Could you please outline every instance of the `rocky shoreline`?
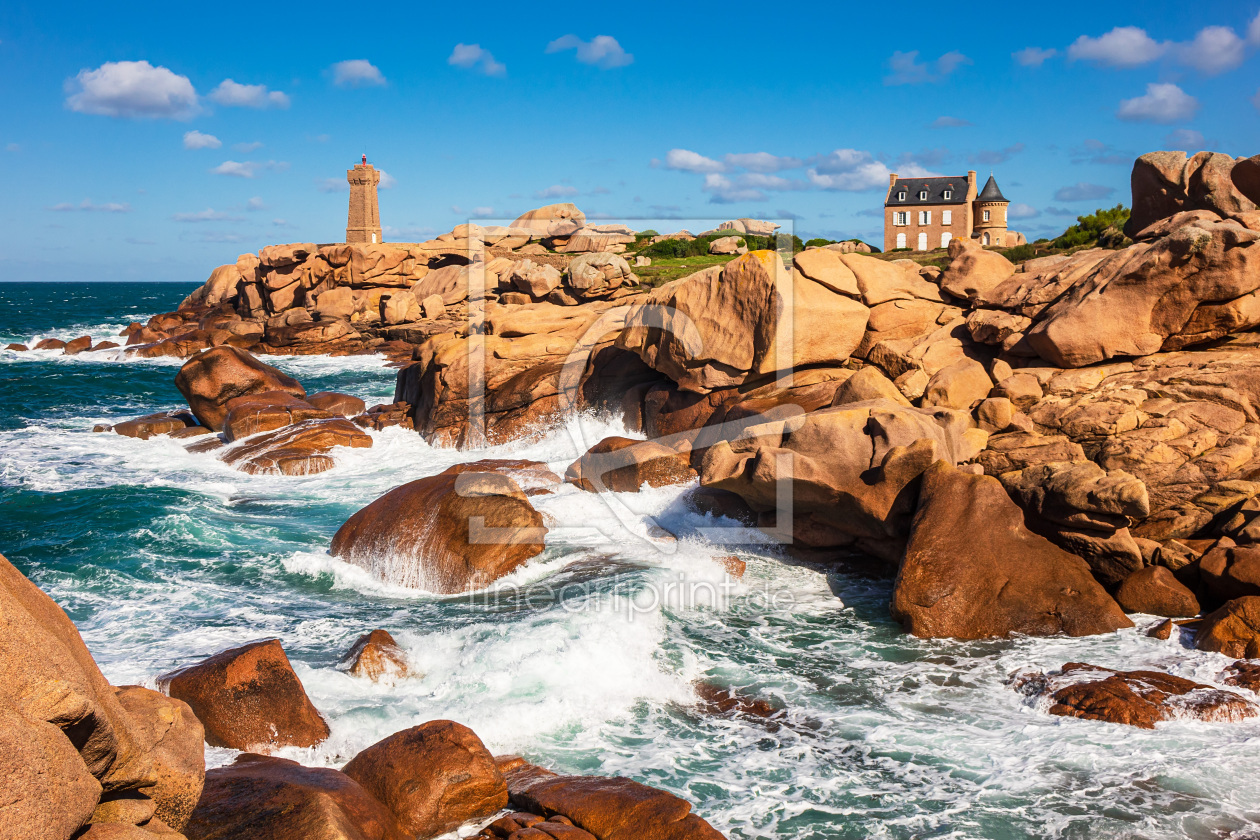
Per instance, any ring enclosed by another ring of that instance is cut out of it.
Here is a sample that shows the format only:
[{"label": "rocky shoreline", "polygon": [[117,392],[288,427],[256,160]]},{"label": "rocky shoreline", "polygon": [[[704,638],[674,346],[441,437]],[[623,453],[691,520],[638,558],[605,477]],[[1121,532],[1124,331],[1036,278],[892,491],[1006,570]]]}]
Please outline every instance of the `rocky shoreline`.
[{"label": "rocky shoreline", "polygon": [[[220,268],[175,311],[127,328],[127,354],[188,358],[175,380],[189,407],[97,429],[140,438],[170,435],[243,471],[307,476],[333,467],[341,447],[372,447],[367,430],[401,425],[434,445],[473,448],[529,439],[581,412],[620,418],[630,434],[597,441],[564,470],[524,459],[471,462],[398,486],[352,516],[331,540],[330,553],[388,583],[450,594],[483,590],[543,552],[549,525],[529,500],[566,482],[592,494],[689,484],[688,505],[785,543],[781,550],[824,568],[864,556],[895,581],[888,610],[911,635],[959,639],[1102,634],[1133,627],[1132,614],[1167,618],[1151,635],[1230,658],[1210,685],[1154,671],[1109,670],[1071,661],[1055,672],[1012,674],[1010,685],[1048,714],[1152,728],[1166,720],[1198,720],[1223,725],[1260,716],[1254,662],[1260,652],[1260,289],[1260,159],[1156,152],[1135,162],[1128,246],[1031,259],[1019,265],[966,239],[953,239],[945,268],[825,246],[791,256],[756,250],[653,289],[641,285],[622,256],[629,233],[592,227],[572,204],[539,208],[503,230],[459,229],[422,245],[276,245]],[[513,756],[492,756],[469,729],[438,720],[386,737],[337,770],[309,768],[266,754],[280,746],[317,744],[329,734],[276,639],[223,652],[160,680],[164,693],[108,686],[64,613],[5,562],[6,606],[31,637],[3,655],[12,678],[8,733],[15,743],[40,745],[22,812],[56,837],[290,837],[316,828],[328,837],[429,837],[477,821],[485,838],[705,838],[722,836],[678,798],[626,779],[555,775]],[[258,355],[381,353],[399,368],[393,403],[370,407],[342,393],[311,393]],[[407,663],[384,629],[364,635],[342,665],[368,679],[405,679]],[[775,711],[712,686],[709,713]],[[246,751],[234,765],[205,772],[202,742]],[[42,798],[49,777],[74,793],[74,808],[53,816]],[[31,664],[20,652],[33,644],[57,649],[59,658]]]}]

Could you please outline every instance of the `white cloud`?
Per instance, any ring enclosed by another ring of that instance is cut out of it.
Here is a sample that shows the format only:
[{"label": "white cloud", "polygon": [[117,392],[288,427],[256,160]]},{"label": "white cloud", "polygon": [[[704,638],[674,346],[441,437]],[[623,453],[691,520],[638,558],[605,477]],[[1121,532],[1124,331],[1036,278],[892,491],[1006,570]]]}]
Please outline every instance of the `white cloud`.
[{"label": "white cloud", "polygon": [[199,111],[197,95],[190,80],[164,67],[155,67],[146,61],[106,62],[95,70],[84,69],[66,83],[66,106],[75,112],[124,118],[158,118],[187,120]]},{"label": "white cloud", "polygon": [[1258,12],[1248,25],[1247,32],[1247,40],[1250,45],[1260,46],[1260,12]]},{"label": "white cloud", "polygon": [[253,197],[248,200],[246,207],[247,210],[252,211],[267,209],[267,206],[261,197]]},{"label": "white cloud", "polygon": [[1080,36],[1068,49],[1069,60],[1083,60],[1114,67],[1134,67],[1154,61],[1164,55],[1170,45],[1156,42],[1143,29],[1132,26],[1118,27],[1099,37]]},{"label": "white cloud", "polygon": [[710,194],[710,202],[721,204],[754,201],[765,201],[768,197],[765,193],[758,189],[752,187],[740,186],[724,175],[719,173],[710,173],[706,175],[702,190]]},{"label": "white cloud", "polygon": [[448,59],[448,65],[469,69],[475,69],[486,76],[503,76],[507,73],[505,65],[495,60],[491,52],[483,48],[478,44],[468,44],[458,43]]},{"label": "white cloud", "polygon": [[263,162],[248,161],[240,162],[229,160],[210,170],[214,174],[246,178],[254,178],[262,170],[282,171],[288,168],[288,164],[284,162],[271,161]]},{"label": "white cloud", "polygon": [[714,173],[726,171],[727,166],[723,163],[686,149],[671,149],[666,156],[664,165],[667,169],[700,173]]},{"label": "white cloud", "polygon": [[765,152],[726,154],[723,160],[731,167],[746,169],[755,172],[774,172],[789,169],[797,168],[803,165],[803,161],[798,158],[787,156],[778,156]]},{"label": "white cloud", "polygon": [[1069,202],[1095,200],[1107,198],[1115,192],[1114,188],[1085,182],[1063,187],[1056,191],[1054,195],[1055,200]]},{"label": "white cloud", "polygon": [[239,221],[239,218],[232,216],[226,212],[216,211],[211,208],[206,208],[205,210],[194,212],[177,213],[173,214],[172,219],[176,221],[193,223],[200,222],[223,221]]},{"label": "white cloud", "polygon": [[221,141],[216,137],[212,135],[203,133],[197,130],[192,130],[187,132],[183,136],[183,145],[185,149],[193,150],[208,149],[216,149],[222,146]]},{"label": "white cloud", "polygon": [[356,59],[338,62],[329,67],[333,82],[336,86],[346,88],[356,88],[385,85],[387,82],[380,70],[365,59]]},{"label": "white cloud", "polygon": [[382,169],[378,171],[380,175],[379,188],[384,189],[389,189],[394,187],[397,183],[396,178],[384,170]]},{"label": "white cloud", "polygon": [[1236,68],[1241,65],[1246,56],[1246,43],[1232,29],[1222,26],[1210,26],[1199,31],[1194,39],[1188,43],[1175,45],[1174,56],[1180,63],[1190,66],[1204,74],[1212,75]]},{"label": "white cloud", "polygon": [[1203,149],[1205,145],[1205,138],[1201,132],[1191,129],[1182,128],[1170,132],[1164,139],[1164,146],[1170,149],[1191,152],[1195,152]]},{"label": "white cloud", "polygon": [[276,218],[272,220],[272,225],[280,227],[286,227],[290,226],[286,219],[280,218]]},{"label": "white cloud", "polygon": [[577,188],[566,185],[553,185],[535,192],[535,196],[540,199],[545,199],[576,196],[579,192]]},{"label": "white cloud", "polygon": [[935,61],[923,62],[918,61],[919,51],[895,51],[889,59],[888,64],[891,73],[884,78],[884,84],[891,86],[909,84],[917,84],[942,81],[963,65],[973,63],[970,59],[958,51],[947,52]]},{"label": "white cloud", "polygon": [[249,142],[243,142],[232,145],[234,149],[243,153],[248,153],[263,147],[263,143],[259,141],[253,141]]},{"label": "white cloud", "polygon": [[257,109],[275,108],[286,109],[290,104],[289,96],[279,91],[269,91],[265,85],[248,85],[238,83],[229,78],[222,81],[207,97],[220,105],[231,107],[247,107]]},{"label": "white cloud", "polygon": [[[890,170],[868,152],[852,149],[837,149],[831,153],[816,159],[814,166],[806,171],[810,182],[821,189],[843,191],[863,191],[887,186]],[[923,173],[917,171],[908,171],[904,173],[913,177]],[[909,169],[917,170],[921,168],[913,165]]]},{"label": "white cloud", "polygon": [[80,204],[62,203],[46,208],[56,212],[86,211],[91,212],[124,213],[131,212],[131,204],[112,202],[101,204],[96,204],[89,199],[84,199]]},{"label": "white cloud", "polygon": [[1027,219],[1034,218],[1040,215],[1040,211],[1030,205],[1023,203],[1014,203],[1009,206],[1008,213],[1008,218],[1013,219]]},{"label": "white cloud", "polygon": [[600,34],[588,42],[582,40],[575,35],[569,34],[550,42],[544,51],[549,54],[574,49],[579,62],[605,69],[627,66],[633,62],[633,55],[625,51],[614,37]]},{"label": "white cloud", "polygon": [[1199,109],[1198,101],[1175,84],[1169,83],[1150,83],[1144,96],[1123,100],[1120,104],[1117,114],[1121,120],[1138,122],[1173,123],[1192,119]]},{"label": "white cloud", "polygon": [[1031,67],[1040,67],[1044,62],[1058,54],[1057,49],[1044,49],[1036,47],[1029,47],[1011,54],[1015,61],[1022,66]]}]

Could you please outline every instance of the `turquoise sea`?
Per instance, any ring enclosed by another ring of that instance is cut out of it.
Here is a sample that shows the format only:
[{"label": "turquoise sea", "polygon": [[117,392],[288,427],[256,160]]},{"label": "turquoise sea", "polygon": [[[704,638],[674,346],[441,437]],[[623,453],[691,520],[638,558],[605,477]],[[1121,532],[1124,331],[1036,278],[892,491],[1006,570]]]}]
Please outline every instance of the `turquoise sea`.
[{"label": "turquoise sea", "polygon": [[[374,448],[341,452],[336,469],[310,477],[247,476],[165,438],[143,441],[91,432],[93,426],[181,405],[174,360],[128,360],[118,350],[78,355],[0,352],[0,551],[68,610],[110,682],[154,684],[156,675],[251,639],[279,637],[333,735],[317,748],[282,753],[303,763],[337,766],[385,735],[426,720],[446,717],[468,724],[496,752],[516,752],[559,771],[624,775],[674,791],[731,838],[1260,838],[1260,724],[1168,723],[1153,731],[1049,716],[1004,684],[1014,670],[1080,661],[1122,668],[1151,667],[1213,681],[1227,660],[1142,635],[1153,619],[1107,637],[970,643],[911,640],[887,616],[891,582],[785,563],[772,552],[741,552],[749,571],[733,586],[715,560],[730,551],[704,542],[695,529],[716,523],[686,510],[679,487],[601,498],[569,487],[535,500],[551,528],[546,552],[512,577],[509,588],[472,597],[442,597],[386,586],[326,555],[330,537],[349,515],[397,484],[483,457],[529,457],[549,462],[561,473],[580,451],[619,426],[588,421],[529,444],[467,453],[431,448],[416,434],[395,428],[373,433]],[[128,322],[175,308],[193,284],[0,284],[0,345],[42,337],[113,336]],[[342,390],[374,403],[392,399],[394,375],[381,358],[268,358],[311,390]],[[335,669],[340,656],[359,634],[378,626],[392,631],[422,675],[387,686],[358,680]],[[707,678],[774,700],[786,710],[778,724],[705,715],[696,708],[694,682]],[[230,762],[231,750],[210,749],[210,764]]]}]

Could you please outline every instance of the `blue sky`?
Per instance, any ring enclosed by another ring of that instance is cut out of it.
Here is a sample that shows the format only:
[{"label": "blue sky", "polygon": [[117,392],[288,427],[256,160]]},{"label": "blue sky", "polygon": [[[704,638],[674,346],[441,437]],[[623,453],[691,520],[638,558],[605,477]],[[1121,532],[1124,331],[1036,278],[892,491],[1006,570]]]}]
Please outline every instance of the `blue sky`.
[{"label": "blue sky", "polygon": [[794,219],[799,234],[879,240],[886,173],[996,173],[1019,227],[1033,237],[1060,232],[1076,215],[1127,200],[1131,159],[1154,148],[1211,149],[1246,156],[1260,151],[1260,2],[1210,4],[1105,2],[1010,6],[997,13],[964,13],[947,4],[755,5],[601,4],[574,12],[543,4],[309,4],[305,6],[43,3],[18,0],[0,8],[0,174],[0,240],[8,247],[1,280],[202,280],[215,265],[274,242],[340,240],[345,226],[345,170],[363,153],[388,175],[379,201],[387,240],[421,241],[472,217],[511,218],[539,204],[571,200],[594,218],[689,220],[747,216]]}]

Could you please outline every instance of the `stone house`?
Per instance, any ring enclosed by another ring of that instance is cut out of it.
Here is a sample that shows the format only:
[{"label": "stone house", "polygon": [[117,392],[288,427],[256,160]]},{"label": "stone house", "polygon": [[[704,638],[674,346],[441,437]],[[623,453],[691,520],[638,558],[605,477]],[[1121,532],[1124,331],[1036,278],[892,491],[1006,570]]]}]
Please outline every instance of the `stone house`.
[{"label": "stone house", "polygon": [[1013,247],[1025,242],[1024,235],[1007,229],[1007,213],[1009,202],[1002,194],[994,177],[990,176],[983,189],[977,192],[976,171],[969,171],[965,176],[901,177],[892,172],[885,204],[884,252],[901,249],[924,251],[946,248],[953,238],[962,236],[979,240],[982,245],[993,247]]}]

